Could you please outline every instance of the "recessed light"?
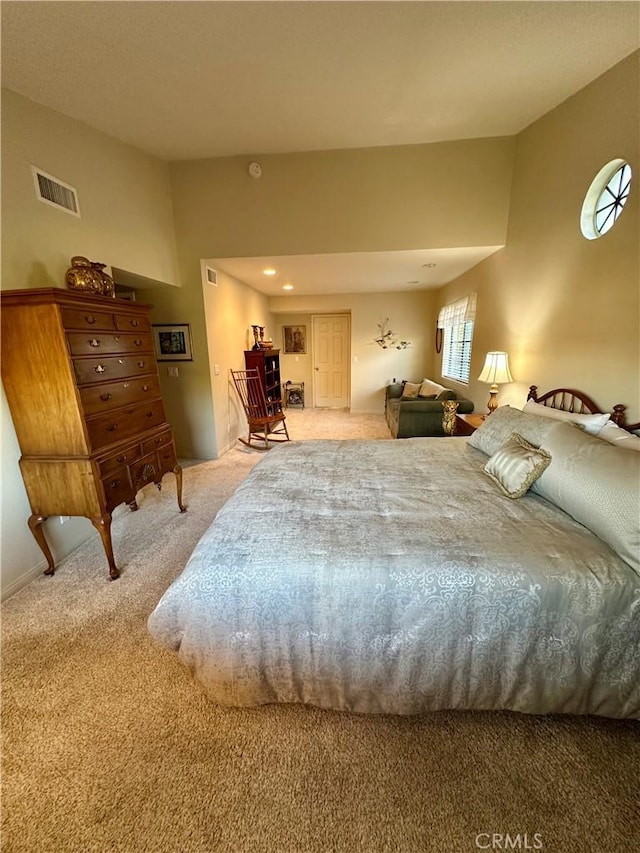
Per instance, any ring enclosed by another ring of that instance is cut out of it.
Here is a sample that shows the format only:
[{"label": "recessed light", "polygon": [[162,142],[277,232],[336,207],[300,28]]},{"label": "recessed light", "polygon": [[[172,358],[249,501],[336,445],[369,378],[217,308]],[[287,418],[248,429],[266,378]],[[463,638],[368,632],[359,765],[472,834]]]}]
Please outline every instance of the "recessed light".
[{"label": "recessed light", "polygon": [[277,274],[277,270],[273,268],[267,268],[263,270],[263,274],[266,276],[274,276]]},{"label": "recessed light", "polygon": [[294,289],[293,285],[289,284],[286,284],[282,286],[282,289],[285,290],[289,291]]},{"label": "recessed light", "polygon": [[435,263],[425,263],[427,264],[422,264],[423,268],[434,268],[438,265]]}]

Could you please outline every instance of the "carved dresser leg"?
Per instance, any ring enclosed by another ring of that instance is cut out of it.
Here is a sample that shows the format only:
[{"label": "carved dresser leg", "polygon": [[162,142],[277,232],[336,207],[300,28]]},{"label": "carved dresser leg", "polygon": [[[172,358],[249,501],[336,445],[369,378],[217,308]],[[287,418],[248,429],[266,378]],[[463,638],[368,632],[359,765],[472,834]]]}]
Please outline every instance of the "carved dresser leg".
[{"label": "carved dresser leg", "polygon": [[108,562],[110,579],[114,580],[120,576],[120,571],[116,568],[113,552],[111,536],[111,514],[106,512],[103,516],[97,517],[93,517],[89,519],[100,535]]},{"label": "carved dresser leg", "polygon": [[48,567],[43,573],[47,575],[53,575],[55,571],[54,560],[45,537],[43,529],[41,525],[46,519],[46,517],[33,514],[28,520],[28,525],[30,530],[47,561]]},{"label": "carved dresser leg", "polygon": [[182,490],[183,478],[182,469],[180,465],[176,465],[173,470],[176,478],[177,494],[177,501],[181,512],[185,512],[187,510],[187,506],[183,504],[182,499]]}]

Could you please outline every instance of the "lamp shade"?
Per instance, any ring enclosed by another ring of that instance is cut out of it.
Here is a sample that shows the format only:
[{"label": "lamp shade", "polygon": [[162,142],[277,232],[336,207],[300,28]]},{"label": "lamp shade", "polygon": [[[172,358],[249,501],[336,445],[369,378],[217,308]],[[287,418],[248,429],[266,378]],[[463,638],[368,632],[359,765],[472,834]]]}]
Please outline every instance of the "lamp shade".
[{"label": "lamp shade", "polygon": [[513,378],[509,369],[508,354],[504,352],[495,351],[487,353],[484,366],[478,380],[486,383],[495,384],[501,384],[513,382]]}]

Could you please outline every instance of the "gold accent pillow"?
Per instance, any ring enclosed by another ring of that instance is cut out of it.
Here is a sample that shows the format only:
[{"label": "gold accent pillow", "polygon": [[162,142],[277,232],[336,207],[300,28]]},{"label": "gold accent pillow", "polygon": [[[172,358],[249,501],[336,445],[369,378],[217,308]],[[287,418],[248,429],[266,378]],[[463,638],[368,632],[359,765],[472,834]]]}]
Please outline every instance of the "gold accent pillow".
[{"label": "gold accent pillow", "polygon": [[529,443],[517,433],[513,433],[507,440],[490,458],[484,468],[485,473],[493,480],[507,497],[514,499],[522,497],[548,466],[551,461],[551,456],[548,452],[539,449]]}]

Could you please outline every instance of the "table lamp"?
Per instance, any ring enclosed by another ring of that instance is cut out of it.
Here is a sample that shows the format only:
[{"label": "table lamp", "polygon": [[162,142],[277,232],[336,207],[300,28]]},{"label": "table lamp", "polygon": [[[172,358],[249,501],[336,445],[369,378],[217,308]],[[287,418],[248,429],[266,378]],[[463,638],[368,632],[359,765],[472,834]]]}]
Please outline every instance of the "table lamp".
[{"label": "table lamp", "polygon": [[487,353],[484,366],[478,380],[490,384],[490,397],[488,403],[488,415],[491,415],[498,405],[497,401],[498,385],[512,382],[513,378],[510,372],[508,361],[508,354],[504,352],[495,351]]}]

